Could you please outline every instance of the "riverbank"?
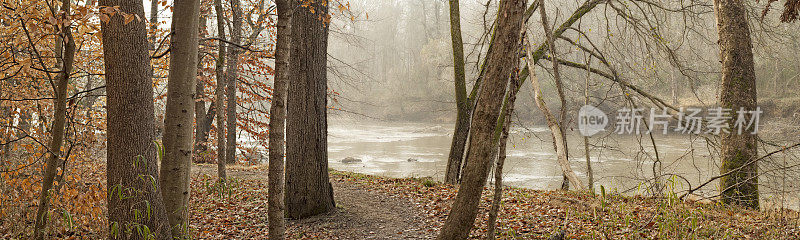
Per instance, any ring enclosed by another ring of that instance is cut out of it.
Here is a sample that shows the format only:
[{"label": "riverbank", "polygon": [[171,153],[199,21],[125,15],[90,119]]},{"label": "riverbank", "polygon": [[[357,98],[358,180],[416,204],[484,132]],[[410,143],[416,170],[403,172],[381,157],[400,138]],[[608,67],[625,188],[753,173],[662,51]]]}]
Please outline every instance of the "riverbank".
[{"label": "riverbank", "polygon": [[[724,206],[679,201],[673,198],[658,199],[639,197],[625,197],[611,193],[594,195],[586,193],[555,191],[541,191],[519,188],[508,188],[504,193],[502,210],[499,219],[499,236],[503,239],[546,239],[553,233],[563,230],[567,239],[681,239],[685,238],[700,239],[742,238],[765,239],[800,239],[797,214],[793,212],[762,212]],[[288,221],[288,237],[295,239],[427,239],[435,237],[444,221],[457,192],[456,188],[426,179],[410,178],[386,178],[353,173],[332,171],[331,178],[335,193],[337,210],[323,216],[297,221]],[[265,239],[267,230],[266,167],[231,167],[228,174],[234,179],[231,187],[222,193],[213,187],[216,172],[214,165],[194,165],[192,186],[191,225],[196,239]],[[488,208],[492,189],[486,187],[482,200],[476,225],[471,234],[471,238],[484,238]]]}]

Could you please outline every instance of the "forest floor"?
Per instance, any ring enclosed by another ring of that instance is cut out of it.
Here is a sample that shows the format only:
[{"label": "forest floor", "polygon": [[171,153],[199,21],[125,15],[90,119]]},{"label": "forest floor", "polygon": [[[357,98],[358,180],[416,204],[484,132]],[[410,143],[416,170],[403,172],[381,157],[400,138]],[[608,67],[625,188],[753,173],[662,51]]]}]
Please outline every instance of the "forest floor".
[{"label": "forest floor", "polygon": [[[546,239],[555,232],[563,231],[568,239],[800,239],[797,213],[793,211],[756,211],[710,204],[683,202],[674,197],[657,198],[625,197],[615,194],[596,194],[559,191],[541,191],[517,188],[505,188],[499,220],[498,236],[502,239]],[[437,183],[427,179],[406,178],[402,179],[378,177],[360,174],[331,171],[331,177],[337,209],[333,212],[304,220],[288,220],[286,233],[290,239],[429,239],[435,237],[446,217],[457,191],[453,186]],[[195,239],[267,239],[267,173],[265,166],[232,166],[228,168],[229,186],[223,190],[215,186],[216,165],[200,164],[193,167],[190,221]],[[479,214],[470,238],[484,238],[492,188],[486,188],[482,198]]]},{"label": "forest floor", "polygon": [[[348,184],[345,180],[347,176],[340,174],[332,174],[331,179],[335,194],[336,210],[330,213],[302,220],[287,222],[288,238],[313,239],[321,238],[330,239],[428,239],[434,237],[434,229],[429,228],[422,212],[409,198],[398,198],[356,185]],[[201,164],[193,166],[193,190],[191,212],[192,226],[196,231],[196,239],[267,239],[267,168],[236,166],[229,166],[227,173],[228,177],[233,179],[230,187],[227,191],[216,188],[213,183],[216,179],[217,165]]]}]

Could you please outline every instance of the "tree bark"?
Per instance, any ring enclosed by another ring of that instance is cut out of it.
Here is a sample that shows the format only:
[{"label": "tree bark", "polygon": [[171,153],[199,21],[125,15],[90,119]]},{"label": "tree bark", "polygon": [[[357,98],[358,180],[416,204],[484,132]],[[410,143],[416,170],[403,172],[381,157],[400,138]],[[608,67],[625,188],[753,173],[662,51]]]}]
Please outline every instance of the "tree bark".
[{"label": "tree bark", "polygon": [[[588,135],[583,137],[585,156],[585,161],[586,159],[588,181],[587,186],[588,190],[594,193],[594,178],[591,161],[590,153],[589,140]],[[584,93],[584,105],[590,105],[590,97],[589,93],[590,91],[591,67],[591,63],[592,57],[586,57],[586,75]]]},{"label": "tree bark", "polygon": [[[204,127],[206,126],[206,107],[204,99],[205,95],[205,83],[199,79],[196,80],[195,95],[195,136],[193,153],[198,154],[205,152],[207,149],[206,145],[208,132],[204,131]],[[200,20],[200,25],[198,31],[202,39],[205,35],[205,30],[207,26],[206,11],[201,9]],[[203,76],[202,67],[202,52],[198,51],[197,62],[197,74],[198,78]]]},{"label": "tree bark", "polygon": [[328,25],[326,21],[329,6],[321,1],[316,1],[307,6],[302,6],[293,1],[293,9],[297,9],[292,16],[291,37],[290,70],[287,102],[286,145],[287,149],[286,184],[286,194],[285,199],[288,216],[296,219],[303,218],[327,212],[334,208],[333,190],[328,177],[327,136],[327,75],[326,77]]},{"label": "tree bark", "polygon": [[[460,181],[462,166],[467,165],[464,158],[465,154],[467,141],[469,137],[471,120],[479,84],[484,77],[485,71],[488,61],[484,61],[481,67],[481,71],[468,97],[463,98],[463,102],[459,99],[457,94],[457,118],[447,166],[445,181],[448,183],[454,184]],[[534,3],[526,9],[524,17],[525,21],[532,16],[532,14],[538,7],[538,3]],[[458,34],[453,34],[452,29],[455,25],[451,25],[451,36],[457,36],[461,42],[461,34],[460,19],[457,19],[458,23]],[[458,93],[460,85],[463,84],[466,97],[466,84],[464,79],[459,83],[456,77],[456,93]],[[463,43],[460,48],[462,59],[461,57],[462,64],[454,66],[461,66],[462,76],[464,71],[463,56]],[[487,51],[487,55],[492,52],[493,41],[490,41]],[[454,4],[451,1],[451,10]],[[451,11],[451,19],[454,15]],[[456,53],[454,48],[454,57]]]},{"label": "tree bark", "polygon": [[285,214],[284,191],[285,172],[284,171],[286,106],[287,94],[287,84],[289,80],[289,63],[291,47],[291,23],[293,11],[291,7],[290,0],[277,0],[276,3],[278,18],[277,24],[276,51],[275,53],[276,69],[273,88],[272,103],[270,107],[269,140],[269,166],[268,179],[269,183],[268,192],[268,210],[269,238],[277,240],[285,239],[285,231],[286,231],[284,219]]},{"label": "tree bark", "polygon": [[[481,66],[481,70],[476,81],[475,85],[472,89],[467,100],[468,111],[467,117],[456,120],[465,122],[466,127],[460,128],[457,125],[454,135],[453,143],[451,146],[451,155],[459,155],[454,153],[461,152],[461,158],[458,165],[459,168],[467,163],[461,163],[463,159],[466,144],[470,130],[470,123],[478,88],[487,68],[487,61],[484,61]],[[573,24],[601,3],[605,2],[605,0],[592,0],[586,2],[573,12],[571,16],[557,28],[553,35],[557,38]],[[544,55],[548,49],[546,44],[541,44],[536,50],[533,55],[534,57],[533,62],[538,62]],[[524,16],[526,22],[538,8],[538,0],[529,6],[526,10]],[[523,84],[528,76],[528,68],[523,68],[520,74],[520,84]],[[490,42],[487,54],[492,51],[493,42]],[[460,178],[460,171],[456,178]],[[455,158],[448,158],[448,161]]]},{"label": "tree bark", "polygon": [[156,39],[156,35],[158,27],[158,9],[158,4],[159,0],[151,0],[150,5],[150,17],[149,21],[151,33],[148,37],[149,45],[151,50],[155,51],[157,46],[156,45],[157,40]]},{"label": "tree bark", "polygon": [[[107,171],[108,215],[110,230],[110,239],[142,239],[153,237],[160,239],[170,239],[169,225],[162,200],[161,190],[158,186],[158,167],[155,140],[155,122],[153,98],[152,75],[148,50],[146,23],[139,21],[132,21],[125,25],[122,14],[116,14],[107,22],[101,22],[107,96],[107,130]],[[123,13],[145,16],[142,1],[102,0],[98,3],[102,6],[118,6]],[[137,230],[148,228],[152,236],[143,236]]]},{"label": "tree bark", "polygon": [[[37,239],[45,239],[45,229],[48,218],[47,214],[50,202],[50,191],[53,185],[61,157],[61,148],[64,140],[67,112],[66,114],[68,85],[70,76],[73,66],[76,48],[70,28],[63,28],[66,30],[55,39],[61,43],[56,45],[64,45],[63,50],[63,54],[58,53],[63,57],[59,61],[61,66],[61,70],[57,76],[57,84],[54,90],[55,98],[54,104],[55,108],[53,116],[53,126],[51,132],[51,140],[49,148],[50,152],[43,175],[42,186],[42,190],[40,194],[34,231],[34,237]],[[71,0],[64,0],[61,7],[66,13],[60,17],[65,18],[70,11]]]},{"label": "tree bark", "polygon": [[173,237],[181,239],[189,237],[188,228],[188,209],[190,176],[193,141],[192,129],[195,103],[194,95],[196,84],[198,53],[198,37],[200,0],[176,0],[172,19],[170,47],[170,59],[165,118],[165,131],[163,140],[164,148],[164,154],[160,169],[162,193]]},{"label": "tree bark", "polygon": [[[236,108],[237,104],[236,95],[236,85],[238,77],[239,57],[241,51],[238,47],[228,44],[227,51],[228,56],[225,76],[226,80],[227,108],[225,112],[227,116],[227,131],[226,164],[236,164],[236,159],[237,142],[236,135],[237,122],[236,119]],[[229,41],[237,45],[241,44],[242,20],[242,10],[240,0],[230,0],[232,16],[232,23],[231,36]]]},{"label": "tree bark", "polygon": [[206,150],[207,150],[208,144],[208,138],[210,135],[210,131],[216,116],[216,102],[212,101],[209,105],[207,110],[205,114],[205,119],[203,120],[202,133],[200,141],[205,145]]},{"label": "tree bark", "polygon": [[[744,1],[739,0],[715,0],[714,3],[721,56],[722,68],[722,86],[720,90],[720,107],[731,109],[735,112],[742,108],[748,111],[756,110],[757,102],[757,96],[751,38]],[[755,209],[759,209],[758,170],[758,164],[752,161],[757,157],[757,134],[751,134],[750,129],[745,130],[739,135],[735,129],[729,133],[721,133],[720,149],[721,165],[720,171],[724,174],[736,170],[733,174],[720,178],[720,186],[723,204],[739,205]],[[727,122],[732,126],[736,117]]]},{"label": "tree bark", "polygon": [[454,203],[438,238],[439,239],[466,239],[474,223],[482,191],[487,179],[490,166],[497,152],[497,145],[500,135],[502,122],[498,120],[509,77],[514,72],[514,64],[517,60],[518,46],[525,8],[525,0],[502,0],[499,5],[498,16],[497,25],[492,41],[495,45],[492,52],[487,55],[488,63],[485,78],[481,83],[480,90],[471,127],[472,135],[469,140],[470,144],[461,184]]},{"label": "tree bark", "polygon": [[449,184],[456,184],[460,178],[461,166],[465,148],[465,144],[469,133],[469,127],[470,115],[472,107],[467,99],[465,73],[463,46],[460,21],[459,0],[450,0],[450,30],[453,53],[454,73],[454,81],[457,111],[456,123],[446,169],[445,182]]},{"label": "tree bark", "polygon": [[504,120],[502,134],[499,141],[498,151],[499,151],[495,169],[495,186],[492,204],[489,214],[486,240],[487,239],[492,240],[496,238],[496,223],[501,204],[503,187],[503,169],[505,160],[507,156],[506,151],[509,133],[509,129],[511,126],[511,117],[513,113],[516,98],[517,90],[516,90],[519,86],[518,72],[515,72],[509,85],[508,100],[504,104]]},{"label": "tree bark", "polygon": [[[560,140],[563,144],[562,149],[564,155],[564,158],[569,159],[569,152],[565,130],[567,106],[566,99],[563,89],[563,84],[561,80],[558,61],[557,60],[557,51],[554,43],[555,41],[552,31],[548,22],[549,21],[546,12],[546,8],[543,0],[539,0],[540,14],[543,28],[546,36],[546,40],[551,57],[554,56],[552,63],[554,80],[561,106],[560,107],[559,116],[557,125],[560,131]],[[567,174],[563,174],[562,186],[561,190],[569,190],[569,178]],[[560,142],[555,140],[556,136],[554,135],[554,143]]]},{"label": "tree bark", "polygon": [[[584,186],[572,170],[565,152],[564,150],[567,146],[560,127],[555,116],[551,113],[543,99],[538,79],[535,74],[534,67],[536,66],[532,62],[528,62],[527,65],[530,78],[534,93],[534,99],[537,106],[546,118],[551,134],[553,138],[557,157],[557,161],[561,167],[563,175],[565,175],[570,183],[578,189],[583,190]],[[531,44],[526,41],[527,46],[526,49],[526,59],[535,59],[531,50]],[[530,39],[530,36],[525,38]]]},{"label": "tree bark", "polygon": [[223,40],[225,39],[224,18],[224,11],[222,8],[221,0],[215,0],[214,2],[217,21],[218,43],[218,54],[215,69],[217,82],[215,90],[215,95],[216,99],[215,103],[217,123],[217,127],[216,131],[217,135],[217,154],[218,178],[220,182],[224,182],[227,179],[225,169],[226,162],[225,139],[225,125],[224,112],[225,98],[224,91],[225,85],[224,64],[226,55]]}]

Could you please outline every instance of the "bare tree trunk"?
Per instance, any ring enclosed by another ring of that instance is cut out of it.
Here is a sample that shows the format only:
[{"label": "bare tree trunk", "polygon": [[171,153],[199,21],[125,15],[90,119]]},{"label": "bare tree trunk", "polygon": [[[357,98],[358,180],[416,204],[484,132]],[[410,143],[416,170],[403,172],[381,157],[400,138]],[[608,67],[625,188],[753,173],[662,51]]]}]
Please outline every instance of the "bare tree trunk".
[{"label": "bare tree trunk", "polygon": [[[743,0],[715,0],[714,4],[722,63],[722,83],[720,99],[721,108],[731,109],[735,112],[741,109],[748,111],[756,111],[757,103],[757,96],[751,38],[745,6]],[[757,135],[748,129],[744,129],[741,135],[735,129],[729,133],[721,133],[720,154],[722,164],[720,170],[723,175],[734,170],[733,174],[720,178],[720,186],[722,197],[722,202],[726,204],[739,205],[755,209],[759,209],[758,170],[758,165],[754,160],[757,156]],[[734,126],[734,118],[728,121],[729,126]]]},{"label": "bare tree trunk", "polygon": [[192,130],[195,102],[193,95],[195,91],[198,59],[198,36],[200,0],[176,0],[172,19],[170,47],[170,63],[165,116],[165,131],[163,140],[164,148],[164,154],[160,169],[162,193],[173,237],[181,239],[189,237],[188,214],[189,189],[192,151]]},{"label": "bare tree trunk", "polygon": [[514,70],[514,64],[517,60],[518,46],[525,8],[525,0],[501,0],[498,13],[497,25],[492,41],[495,45],[492,52],[487,55],[488,62],[485,78],[481,83],[480,90],[471,128],[472,132],[467,159],[461,184],[454,203],[438,238],[439,239],[466,239],[473,225],[477,212],[481,194],[487,179],[490,166],[497,152],[497,146],[502,128],[502,122],[499,118],[509,76]]},{"label": "bare tree trunk", "polygon": [[587,169],[588,180],[587,187],[589,191],[594,192],[594,187],[593,189],[594,183],[594,179],[591,161],[589,143],[589,137],[585,136],[584,137],[584,146],[585,154]]},{"label": "bare tree trunk", "polygon": [[158,5],[159,0],[151,0],[150,5],[150,22],[149,22],[152,33],[148,37],[149,42],[150,50],[156,50],[156,40],[157,42],[156,35],[156,31],[158,28],[159,23],[158,14],[159,9],[158,8],[159,3]]},{"label": "bare tree trunk", "polygon": [[[198,154],[206,151],[207,132],[203,130],[206,125],[206,105],[204,100],[202,100],[205,96],[205,84],[201,81],[196,81],[195,94],[195,136],[193,153]],[[200,26],[198,31],[202,39],[205,35],[205,30],[207,26],[207,20],[206,16],[207,12],[205,10],[201,10],[200,19]],[[198,51],[197,64],[197,76],[202,76],[203,74],[201,69],[202,65],[202,59],[203,53]]]},{"label": "bare tree trunk", "polygon": [[[469,111],[466,118],[458,119],[465,122],[466,127],[460,128],[457,126],[453,137],[461,136],[457,139],[454,139],[451,148],[450,156],[448,160],[448,164],[454,157],[454,152],[461,152],[461,160],[457,160],[464,163],[458,165],[459,168],[467,164],[463,160],[466,143],[469,137],[470,127],[470,123],[478,88],[483,77],[487,66],[487,60],[481,66],[481,71],[475,84],[467,99]],[[605,0],[591,0],[586,2],[573,12],[573,14],[559,26],[553,34],[557,38],[573,24],[601,3],[605,2]],[[541,44],[533,54],[533,62],[538,62],[544,55],[548,49],[546,44]],[[524,17],[526,21],[531,17],[539,5],[537,1],[530,5],[525,12]],[[524,68],[520,74],[520,84],[523,84],[528,75],[528,69]],[[493,42],[490,42],[487,54],[492,51]],[[457,174],[456,180],[461,177]],[[453,171],[458,173],[459,175],[461,171]]]},{"label": "bare tree trunk", "polygon": [[[445,181],[448,183],[454,184],[460,181],[462,166],[466,165],[465,153],[469,151],[466,146],[469,137],[471,120],[480,83],[484,76],[488,61],[483,61],[480,72],[475,84],[470,92],[469,96],[466,96],[466,82],[459,83],[456,77],[456,93],[458,94],[459,85],[464,84],[465,97],[460,100],[457,95],[457,107],[458,113],[447,167]],[[457,25],[451,25],[451,36],[459,37],[458,41],[461,41],[460,19],[455,19],[460,23]],[[526,9],[524,17],[525,21],[529,18],[538,6],[538,4],[534,3]],[[454,57],[457,50],[461,51],[460,55],[462,56],[461,60],[462,64],[455,64],[455,66],[461,66],[462,76],[464,71],[463,62],[463,43],[459,49],[454,49]],[[487,55],[492,52],[493,40],[490,40],[489,46],[487,50]],[[453,27],[458,27],[458,34],[452,34]],[[451,12],[451,17],[459,17]],[[453,8],[453,2],[451,2],[451,8]],[[457,2],[455,7],[458,7]],[[455,42],[452,43],[456,46]]]},{"label": "bare tree trunk", "polygon": [[[227,116],[227,131],[226,164],[236,164],[236,159],[237,142],[236,135],[236,108],[237,104],[236,95],[236,85],[238,77],[239,57],[241,50],[236,46],[228,44],[228,51],[226,71],[226,78],[227,108],[225,112]],[[241,44],[242,20],[242,10],[240,0],[230,0],[232,16],[232,25],[230,42],[237,45]]]},{"label": "bare tree trunk", "polygon": [[301,7],[298,3],[293,1],[293,9],[298,9],[292,15],[290,66],[287,101],[286,145],[287,149],[286,182],[286,191],[285,200],[288,216],[297,219],[324,213],[334,209],[333,190],[328,177],[327,134],[327,51],[328,25],[324,20],[328,12],[328,5],[317,0],[306,7]]},{"label": "bare tree trunk", "polygon": [[[566,143],[563,139],[563,135],[555,117],[547,107],[542,96],[541,90],[539,86],[539,82],[535,74],[535,64],[528,62],[527,65],[529,74],[534,91],[534,96],[536,104],[545,117],[552,134],[556,148],[557,160],[562,169],[563,174],[567,177],[569,182],[578,189],[583,190],[584,186],[572,170],[565,153]],[[533,59],[533,53],[530,49],[531,44],[526,41],[527,46],[526,51],[526,59]]]},{"label": "bare tree trunk", "polygon": [[219,181],[223,182],[227,179],[225,169],[226,162],[225,155],[226,154],[225,147],[225,121],[224,117],[225,111],[223,111],[225,103],[225,97],[224,93],[225,83],[224,67],[225,57],[225,49],[223,41],[225,39],[224,20],[224,11],[222,8],[221,0],[215,0],[214,3],[217,20],[218,44],[218,54],[216,64],[216,82],[215,95],[216,99],[215,103],[217,123],[217,154],[218,176]]},{"label": "bare tree trunk", "polygon": [[[552,56],[553,72],[554,79],[559,98],[561,104],[560,109],[559,118],[555,125],[558,129],[558,134],[553,133],[554,144],[556,144],[556,151],[561,153],[564,156],[559,156],[559,159],[564,158],[568,167],[568,163],[569,155],[565,128],[566,122],[566,114],[568,106],[567,107],[566,98],[563,89],[563,84],[561,80],[558,61],[556,56],[557,54],[553,33],[550,27],[546,13],[546,8],[543,0],[539,0],[541,20],[546,36],[547,45],[549,46],[550,54]],[[580,183],[576,176],[569,176],[575,174],[571,170],[567,173],[562,162],[562,169],[564,171],[561,190],[569,190],[569,183],[578,184]],[[583,190],[583,185],[580,185],[575,187]],[[547,107],[545,106],[540,106],[540,109]],[[551,124],[548,118],[548,125],[552,125]],[[538,90],[536,94],[540,94]],[[569,179],[574,177],[576,179]]]},{"label": "bare tree trunk", "polygon": [[268,179],[269,183],[268,192],[268,210],[269,238],[275,240],[280,240],[285,239],[285,231],[286,231],[284,219],[285,213],[284,192],[285,170],[284,172],[286,104],[286,97],[289,78],[289,61],[291,49],[291,23],[293,11],[291,7],[291,0],[276,0],[276,6],[278,15],[275,60],[276,58],[276,68],[272,99],[272,103],[270,107],[269,142],[269,166]]},{"label": "bare tree trunk", "polygon": [[[107,22],[101,21],[107,95],[107,146],[107,179],[109,231],[109,239],[144,239],[149,238],[170,239],[169,225],[162,200],[161,190],[158,186],[158,167],[155,140],[155,122],[153,98],[152,75],[148,50],[146,26],[144,22],[132,21],[125,25],[122,14],[116,14]],[[123,13],[145,16],[142,1],[101,0],[99,4],[103,6],[118,6]],[[138,230],[148,227],[152,236],[142,236]]]},{"label": "bare tree trunk", "polygon": [[460,178],[461,166],[465,149],[465,145],[469,132],[470,115],[472,107],[467,99],[464,61],[463,44],[461,32],[459,2],[458,0],[450,0],[450,28],[453,52],[455,93],[457,105],[457,118],[446,169],[445,182],[449,184],[456,184]]},{"label": "bare tree trunk", "polygon": [[509,84],[508,99],[504,104],[503,110],[505,115],[503,126],[502,134],[499,141],[498,153],[498,157],[495,169],[495,186],[492,204],[489,214],[486,240],[487,239],[492,240],[496,238],[496,225],[499,209],[500,211],[503,187],[503,169],[506,156],[506,151],[509,132],[511,125],[511,117],[513,113],[516,98],[517,90],[519,87],[519,77],[518,72],[515,72]]},{"label": "bare tree trunk", "polygon": [[[40,194],[34,231],[36,239],[45,239],[45,229],[48,218],[47,214],[49,207],[50,197],[52,188],[61,156],[61,148],[65,137],[67,95],[69,80],[73,66],[76,48],[70,28],[63,28],[66,30],[57,37],[56,36],[57,45],[66,44],[63,48],[63,54],[57,53],[63,57],[59,61],[62,66],[57,76],[57,81],[56,89],[54,89],[55,99],[54,103],[55,109],[53,117],[53,123],[50,146],[49,147],[50,152],[43,175],[42,186],[42,190]],[[71,0],[64,0],[61,7],[66,13],[58,17],[65,18],[70,11]]]},{"label": "bare tree trunk", "polygon": [[[584,146],[585,156],[587,168],[588,182],[587,186],[588,190],[594,193],[594,178],[591,161],[590,153],[589,140],[588,135],[583,137],[584,142]],[[591,57],[586,57],[586,76],[584,92],[584,105],[590,105],[589,91],[590,93],[591,63]]]},{"label": "bare tree trunk", "polygon": [[201,129],[202,133],[200,141],[205,145],[204,149],[205,148],[207,151],[208,143],[208,138],[210,135],[210,131],[216,116],[216,102],[212,101],[209,105],[207,110],[205,114],[205,118],[203,121],[203,125]]}]

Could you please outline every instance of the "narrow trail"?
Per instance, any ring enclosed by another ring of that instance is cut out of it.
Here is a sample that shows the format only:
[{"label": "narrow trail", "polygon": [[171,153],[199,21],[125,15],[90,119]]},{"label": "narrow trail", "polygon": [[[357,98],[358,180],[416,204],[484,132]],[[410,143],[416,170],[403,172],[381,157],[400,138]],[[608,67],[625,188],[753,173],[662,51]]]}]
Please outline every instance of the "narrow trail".
[{"label": "narrow trail", "polygon": [[[328,236],[333,236],[339,239],[431,239],[435,237],[435,231],[430,231],[424,221],[422,211],[412,202],[408,199],[402,199],[394,198],[380,192],[367,190],[360,187],[346,184],[341,176],[331,175],[331,182],[334,189],[334,196],[337,209],[329,213],[301,220],[288,220],[286,225],[294,225],[305,232],[312,233],[323,233]],[[260,181],[267,182],[267,170],[263,168],[251,168],[236,166],[230,166],[227,171],[227,176],[245,181]],[[201,164],[192,166],[192,176],[206,174],[216,176],[216,165]]]}]

